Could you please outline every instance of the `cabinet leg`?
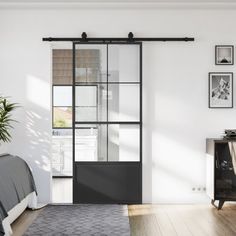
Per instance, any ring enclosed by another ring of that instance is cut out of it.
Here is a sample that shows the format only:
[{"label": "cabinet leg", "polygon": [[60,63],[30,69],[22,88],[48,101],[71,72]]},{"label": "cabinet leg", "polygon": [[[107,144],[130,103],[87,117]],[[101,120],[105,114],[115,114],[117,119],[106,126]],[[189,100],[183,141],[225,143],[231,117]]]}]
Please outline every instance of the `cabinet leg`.
[{"label": "cabinet leg", "polygon": [[217,208],[219,210],[221,210],[223,206],[225,201],[224,200],[220,200]]},{"label": "cabinet leg", "polygon": [[218,207],[215,203],[215,200],[211,200],[211,204],[216,208],[219,210],[221,210],[223,206],[225,201],[223,200],[219,200]]},{"label": "cabinet leg", "polygon": [[211,205],[215,207],[215,200],[212,199],[211,201]]}]

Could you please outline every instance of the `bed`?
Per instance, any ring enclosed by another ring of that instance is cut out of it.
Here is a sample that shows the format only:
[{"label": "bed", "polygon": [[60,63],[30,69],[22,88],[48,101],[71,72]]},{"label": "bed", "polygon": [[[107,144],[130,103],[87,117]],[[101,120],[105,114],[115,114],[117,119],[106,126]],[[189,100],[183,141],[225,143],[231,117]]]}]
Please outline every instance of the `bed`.
[{"label": "bed", "polygon": [[7,236],[12,235],[11,224],[27,207],[34,209],[38,209],[37,202],[37,195],[36,188],[32,173],[29,167],[25,161],[19,157],[6,154],[2,154],[0,157],[0,236],[4,235]]}]

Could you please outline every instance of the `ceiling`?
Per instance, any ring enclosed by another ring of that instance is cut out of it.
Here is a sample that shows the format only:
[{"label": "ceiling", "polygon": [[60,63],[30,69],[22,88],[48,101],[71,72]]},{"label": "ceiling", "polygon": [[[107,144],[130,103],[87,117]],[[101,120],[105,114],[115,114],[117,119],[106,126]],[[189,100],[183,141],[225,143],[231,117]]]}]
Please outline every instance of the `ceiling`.
[{"label": "ceiling", "polygon": [[236,3],[236,0],[0,0],[1,3],[46,3],[91,3],[187,3],[225,3]]},{"label": "ceiling", "polygon": [[165,8],[163,9],[170,8],[178,8],[176,9],[189,8],[196,9],[198,8],[203,9],[201,8],[216,9],[236,9],[236,0],[0,0],[0,8],[19,8],[17,7],[23,8],[28,7],[43,8],[49,8],[47,7],[53,8],[57,7],[62,8],[72,8],[76,7],[83,8],[91,8],[89,7],[98,8],[125,8],[136,9],[134,8],[144,9],[144,8],[148,9],[159,8],[157,9]]}]

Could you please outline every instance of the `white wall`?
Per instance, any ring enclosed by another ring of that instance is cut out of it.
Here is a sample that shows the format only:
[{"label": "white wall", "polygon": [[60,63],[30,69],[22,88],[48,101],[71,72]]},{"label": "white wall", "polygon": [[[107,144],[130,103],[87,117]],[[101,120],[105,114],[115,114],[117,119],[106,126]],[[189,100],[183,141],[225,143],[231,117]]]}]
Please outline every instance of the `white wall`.
[{"label": "white wall", "polygon": [[51,122],[50,105],[51,91],[50,44],[41,41],[41,37],[72,37],[80,36],[81,32],[86,31],[91,37],[114,36],[126,36],[130,30],[137,36],[172,36],[176,37],[191,36],[196,38],[196,42],[184,43],[144,43],[143,54],[144,104],[144,152],[143,198],[145,202],[197,202],[205,200],[204,194],[193,194],[190,189],[194,186],[205,186],[205,137],[218,137],[225,128],[235,128],[236,109],[208,109],[208,71],[230,71],[235,72],[236,66],[214,66],[214,44],[236,44],[236,33],[235,29],[236,10],[169,10],[165,9],[159,10],[121,10],[85,10],[68,10],[1,9],[0,14],[0,92],[23,105],[15,114],[20,123],[15,126],[13,142],[7,147],[9,152],[22,156],[31,164],[35,175],[41,201],[48,201],[50,197],[50,144]]}]

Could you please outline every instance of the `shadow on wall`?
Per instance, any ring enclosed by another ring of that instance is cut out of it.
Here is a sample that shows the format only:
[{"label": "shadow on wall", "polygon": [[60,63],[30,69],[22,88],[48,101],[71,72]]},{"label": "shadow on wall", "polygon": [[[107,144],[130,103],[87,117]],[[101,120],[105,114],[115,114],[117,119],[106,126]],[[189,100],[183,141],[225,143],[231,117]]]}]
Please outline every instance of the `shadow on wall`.
[{"label": "shadow on wall", "polygon": [[[51,121],[48,117],[47,119],[48,113],[47,111],[44,115],[42,108],[38,113],[31,111],[26,111],[27,140],[29,140],[29,153],[27,159],[34,170],[35,176],[41,176],[40,179],[36,179],[36,183],[38,187],[38,189],[44,191],[42,183],[50,189],[47,189],[48,193],[50,193],[51,169],[51,163],[50,159],[51,155],[51,136],[50,129],[47,133],[45,130],[45,127],[41,129],[40,126],[48,126],[48,123],[51,124]],[[39,191],[39,199],[41,196],[41,191]],[[41,114],[41,118],[39,115],[37,114]]]},{"label": "shadow on wall", "polygon": [[25,94],[21,89],[21,94],[15,94],[19,96],[12,96],[14,100],[19,101],[21,107],[15,113],[14,118],[20,122],[15,125],[15,128],[12,133],[13,135],[13,140],[8,146],[8,152],[14,155],[17,155],[25,159],[32,169],[36,184],[40,203],[41,202],[49,202],[51,198],[51,128],[50,95],[50,85],[37,77],[31,76],[27,76],[26,90]]},{"label": "shadow on wall", "polygon": [[[176,65],[176,71],[167,67],[168,60],[163,59],[163,52],[171,52],[166,48],[151,45],[144,45],[143,56],[143,73],[144,77],[143,82],[143,124],[144,130],[143,137],[144,151],[143,176],[143,194],[148,198],[152,197],[151,202],[160,203],[191,201],[195,201],[200,195],[192,195],[192,188],[197,186],[204,187],[205,183],[205,139],[209,130],[205,130],[200,125],[204,124],[208,111],[205,100],[208,95],[199,98],[199,94],[202,94],[205,80],[195,82],[195,78],[191,70],[186,69],[186,64],[175,57],[180,54],[172,55],[169,65]],[[192,89],[193,83],[198,83],[195,90]],[[181,46],[178,51],[181,52]]]}]

